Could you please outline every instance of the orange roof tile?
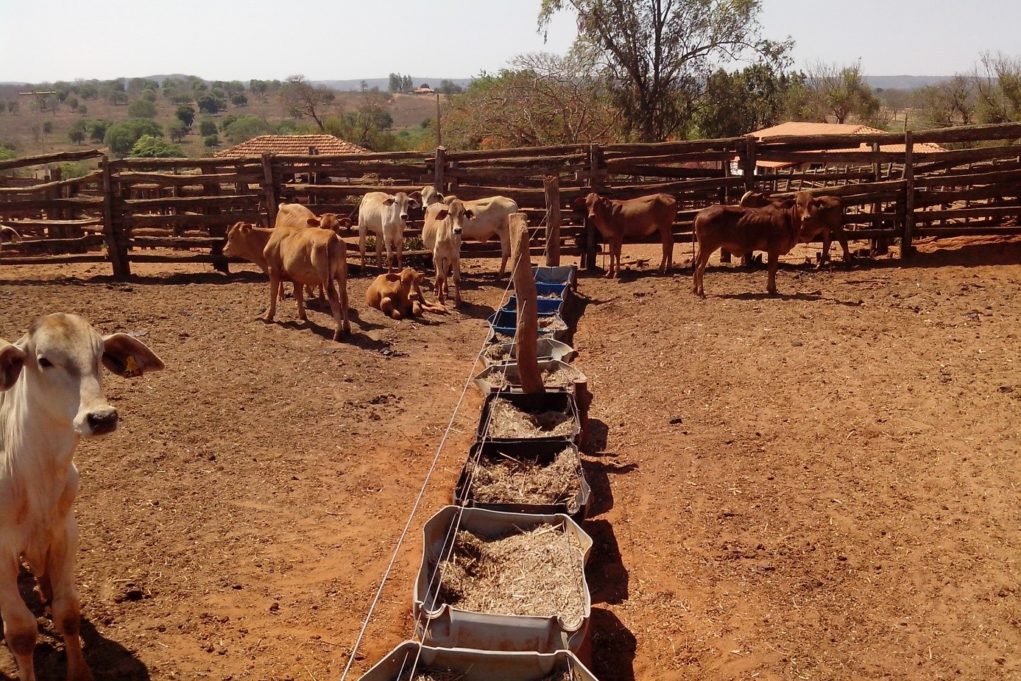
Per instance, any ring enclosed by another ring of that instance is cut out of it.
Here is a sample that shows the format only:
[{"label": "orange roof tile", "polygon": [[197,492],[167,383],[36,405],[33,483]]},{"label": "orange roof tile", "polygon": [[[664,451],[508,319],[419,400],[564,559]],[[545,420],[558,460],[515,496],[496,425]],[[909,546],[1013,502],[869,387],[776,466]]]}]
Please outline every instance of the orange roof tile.
[{"label": "orange roof tile", "polygon": [[[748,133],[760,140],[770,137],[792,135],[830,135],[883,133],[884,131],[866,125],[793,121],[789,121],[777,125]],[[920,152],[940,152],[947,150],[938,144],[926,143],[919,143],[914,145],[914,150]],[[906,152],[906,144],[885,144],[880,146],[880,151],[889,152]],[[797,164],[781,161],[760,161],[756,164],[761,167],[786,167]],[[871,147],[863,143],[857,147],[828,150],[846,152],[850,151],[871,152]]]},{"label": "orange roof tile", "polygon": [[366,149],[328,134],[310,134],[306,135],[261,135],[229,148],[214,153],[216,157],[236,158],[258,156],[266,152],[295,155],[307,155],[310,148],[315,148],[319,155],[368,153]]}]

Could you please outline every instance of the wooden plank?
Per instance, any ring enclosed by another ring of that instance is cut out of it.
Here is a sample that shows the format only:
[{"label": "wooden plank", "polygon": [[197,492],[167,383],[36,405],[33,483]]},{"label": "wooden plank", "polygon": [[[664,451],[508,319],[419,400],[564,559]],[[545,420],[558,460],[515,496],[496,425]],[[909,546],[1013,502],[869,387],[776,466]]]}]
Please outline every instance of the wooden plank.
[{"label": "wooden plank", "polygon": [[[920,175],[940,169],[949,168],[961,164],[988,160],[1005,159],[1016,160],[1021,153],[1021,145],[1011,144],[998,146],[939,152],[915,152],[914,155],[916,175]],[[930,161],[930,164],[921,164],[917,161]]]},{"label": "wooden plank", "polygon": [[967,189],[955,191],[928,191],[916,192],[916,207],[920,207],[944,204],[950,204],[958,201],[1013,197],[1021,197],[1021,185],[1016,184],[1008,185],[995,185],[980,187],[974,187]]},{"label": "wooden plank", "polygon": [[789,152],[799,150],[832,150],[852,148],[875,143],[884,144],[897,144],[903,141],[902,133],[873,133],[855,134],[780,135],[764,137],[757,140],[762,153]]},{"label": "wooden plank", "polygon": [[935,187],[977,185],[988,185],[998,183],[1013,183],[1021,181],[1021,170],[1010,170],[947,176],[929,176],[915,179],[916,187]]},{"label": "wooden plank", "polygon": [[760,149],[758,153],[758,161],[786,162],[799,164],[808,163],[834,164],[841,163],[858,163],[863,164],[893,162],[902,162],[904,157],[903,152],[890,152],[865,150],[859,151],[783,151],[779,152]]},{"label": "wooden plank", "polygon": [[[425,161],[433,158],[428,152],[407,151],[409,152],[375,152],[371,153],[302,155],[280,154],[275,155],[275,167],[295,163],[310,163],[323,164],[337,162],[354,162],[388,160],[414,160]],[[253,157],[255,162],[259,161],[259,157]]]},{"label": "wooden plank", "polygon": [[184,209],[200,207],[212,207],[247,206],[258,205],[261,198],[258,194],[237,194],[225,196],[173,197],[164,197],[148,199],[138,199],[124,200],[123,202],[129,209],[142,210],[165,208],[180,208]]},{"label": "wooden plank", "polygon": [[530,167],[538,169],[557,169],[561,168],[575,170],[582,170],[586,168],[587,155],[578,153],[561,155],[531,156],[491,159],[457,159],[460,167],[467,168],[509,168]]},{"label": "wooden plank", "polygon": [[173,237],[143,236],[132,236],[130,242],[131,245],[136,248],[142,247],[163,248],[181,249],[200,248],[208,248],[225,242],[224,237]]},{"label": "wooden plank", "polygon": [[122,219],[124,228],[168,227],[175,226],[228,226],[240,221],[258,223],[264,215],[257,211],[235,211],[211,215],[186,214],[180,215],[161,215],[157,214],[141,215],[125,215]]},{"label": "wooden plank", "polygon": [[191,174],[179,174],[152,172],[122,172],[117,174],[117,180],[125,184],[146,184],[154,186],[167,187],[199,186],[213,183],[232,184],[243,182],[251,184],[259,183],[264,175],[260,172],[248,171],[242,173],[234,172]]},{"label": "wooden plank", "polygon": [[6,266],[45,264],[62,264],[93,263],[108,262],[107,256],[99,253],[55,255],[47,256],[8,256],[0,252],[0,266]]},{"label": "wooden plank", "polygon": [[81,208],[98,207],[102,205],[104,199],[100,197],[90,197],[82,196],[71,198],[51,198],[29,199],[0,200],[0,214],[14,211],[43,209],[48,210],[63,208]]},{"label": "wooden plank", "polygon": [[1021,235],[1021,226],[1001,226],[994,224],[986,225],[936,227],[927,227],[921,226],[917,228],[915,233],[918,238],[929,237],[944,237],[977,236],[1006,236]]},{"label": "wooden plank", "polygon": [[615,195],[619,192],[628,192],[639,191],[649,194],[660,192],[669,193],[680,193],[705,189],[715,190],[721,187],[741,187],[744,183],[744,179],[740,177],[719,177],[712,178],[666,182],[605,186],[605,192],[610,195]]},{"label": "wooden plank", "polygon": [[22,187],[12,187],[0,188],[0,195],[15,194],[23,194],[62,188],[97,182],[101,183],[102,177],[102,170],[96,170],[79,177],[65,180],[61,180]]},{"label": "wooden plank", "polygon": [[281,187],[281,194],[291,195],[298,194],[314,194],[324,196],[346,196],[361,195],[369,192],[380,191],[388,193],[403,191],[408,193],[421,190],[422,186],[417,184],[413,185],[365,185],[343,184],[286,184]]},{"label": "wooden plank", "polygon": [[1010,139],[1021,139],[1021,123],[1008,123],[1004,124],[995,124],[964,126],[918,131],[914,131],[914,143],[942,143],[965,142]]},{"label": "wooden plank", "polygon": [[540,158],[559,155],[578,154],[585,154],[586,146],[582,144],[572,144],[570,145],[560,145],[512,148],[493,150],[447,151],[446,159],[462,161],[481,159],[495,161],[505,159],[527,157]]},{"label": "wooden plank", "polygon": [[5,220],[4,224],[14,227],[15,229],[28,228],[36,228],[59,227],[69,228],[102,225],[104,220],[100,217],[93,217],[89,218],[62,220],[32,219]]},{"label": "wooden plank", "polygon": [[602,151],[608,159],[626,155],[652,156],[715,150],[733,150],[736,155],[737,150],[745,141],[745,137],[710,139],[655,143],[633,143],[604,145]]},{"label": "wooden plank", "polygon": [[607,174],[649,177],[665,177],[695,179],[699,178],[726,177],[725,171],[719,169],[703,168],[694,168],[637,164],[630,164],[622,163],[608,168]]},{"label": "wooden plank", "polygon": [[197,168],[206,170],[219,168],[238,171],[246,168],[249,172],[258,173],[261,169],[261,160],[258,156],[239,158],[128,158],[120,159],[111,163],[112,169],[115,173],[125,169],[164,168]]},{"label": "wooden plank", "polygon": [[914,137],[912,131],[905,131],[905,166],[904,170],[905,192],[905,209],[901,249],[901,258],[909,258],[913,253],[913,242],[915,226],[916,179],[914,173]]},{"label": "wooden plank", "polygon": [[941,210],[935,210],[913,211],[912,214],[916,222],[920,220],[928,221],[972,218],[1021,216],[1021,206],[1016,205],[1012,206],[986,206]]},{"label": "wooden plank", "polygon": [[30,156],[0,161],[0,170],[5,170],[43,164],[75,161],[101,157],[104,153],[96,148],[89,150],[60,152]]}]

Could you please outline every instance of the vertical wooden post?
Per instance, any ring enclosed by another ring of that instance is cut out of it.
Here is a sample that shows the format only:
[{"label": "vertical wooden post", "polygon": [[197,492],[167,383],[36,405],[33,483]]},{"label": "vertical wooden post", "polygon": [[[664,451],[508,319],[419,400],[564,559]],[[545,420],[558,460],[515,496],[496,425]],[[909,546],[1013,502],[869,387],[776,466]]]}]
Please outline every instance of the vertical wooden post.
[{"label": "vertical wooden post", "polygon": [[[586,216],[585,223],[585,242],[582,263],[586,271],[593,272],[596,268],[597,253],[596,232],[595,226]],[[591,192],[599,193],[602,189],[601,170],[601,160],[602,156],[601,149],[597,144],[591,144],[589,151],[589,188]]]},{"label": "vertical wooden post", "polygon": [[559,175],[554,175],[544,178],[544,187],[547,210],[547,236],[545,265],[550,266],[560,266],[561,211],[559,185]]},{"label": "vertical wooden post", "polygon": [[538,316],[537,311],[537,292],[531,266],[529,237],[527,217],[524,213],[515,213],[510,216],[509,226],[510,230],[512,273],[517,304],[517,322],[515,340],[515,352],[522,389],[526,393],[543,393],[545,390],[537,359]]},{"label": "vertical wooden post", "polygon": [[263,152],[261,156],[261,162],[263,173],[262,189],[263,189],[266,211],[268,217],[269,223],[266,227],[272,227],[275,223],[276,216],[278,208],[278,194],[274,180],[272,165],[274,156],[272,152]]},{"label": "vertical wooden post", "polygon": [[[47,228],[47,235],[51,238],[66,238],[65,226],[51,226]],[[48,183],[62,180],[62,169],[58,166],[50,169],[48,175],[44,178]],[[54,220],[54,219],[61,220],[65,218],[63,209],[46,209],[46,215],[47,219]],[[62,188],[58,187],[46,191],[47,198],[62,198]]]},{"label": "vertical wooden post", "polygon": [[[889,240],[885,237],[878,237],[872,241],[874,246],[873,252],[879,254],[887,253],[889,248]],[[875,230],[881,227],[881,202],[877,201],[872,206],[873,217],[872,222],[872,226]],[[881,164],[877,159],[873,164],[873,181],[878,182],[881,178]],[[875,142],[871,146],[872,151],[877,154],[880,150],[880,144]]]},{"label": "vertical wooden post", "polygon": [[119,223],[115,201],[113,181],[110,168],[110,162],[108,157],[104,155],[101,160],[102,172],[102,179],[104,228],[104,236],[107,247],[108,257],[111,263],[114,278],[119,281],[127,280],[130,276],[130,265],[128,257],[126,244],[122,246],[122,242],[126,242],[125,235],[119,234],[121,227]]},{"label": "vertical wooden post", "polygon": [[755,170],[757,165],[756,158],[757,140],[753,137],[747,137],[744,147],[744,152],[741,157],[741,162],[742,166],[745,191],[751,191],[755,189]]},{"label": "vertical wooden post", "polygon": [[913,247],[912,242],[915,223],[915,192],[913,158],[913,131],[905,131],[905,166],[904,173],[906,198],[901,249],[901,258],[910,258],[913,253]]},{"label": "vertical wooden post", "polygon": [[446,193],[445,175],[446,157],[446,148],[442,146],[437,146],[434,159],[434,175],[433,188],[438,192],[442,194]]}]

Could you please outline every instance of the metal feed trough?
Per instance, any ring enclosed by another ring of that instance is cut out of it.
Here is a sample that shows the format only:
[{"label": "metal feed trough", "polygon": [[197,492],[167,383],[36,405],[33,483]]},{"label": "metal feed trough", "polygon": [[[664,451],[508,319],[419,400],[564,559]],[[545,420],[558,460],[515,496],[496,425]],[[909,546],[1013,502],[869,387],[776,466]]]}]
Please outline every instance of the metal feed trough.
[{"label": "metal feed trough", "polygon": [[[492,441],[497,442],[509,442],[576,441],[581,431],[581,422],[574,395],[567,391],[548,391],[540,394],[512,393],[494,393],[489,395],[484,402],[476,435],[476,442]],[[493,432],[492,414],[495,406],[502,402],[510,403],[519,411],[531,414],[553,412],[563,415],[570,424],[569,429],[565,435],[554,435],[539,433],[533,436],[506,436]]]},{"label": "metal feed trough", "polygon": [[[552,515],[507,513],[482,509],[447,506],[427,521],[423,530],[423,555],[413,594],[417,633],[425,645],[447,648],[467,648],[508,651],[530,651],[550,653],[560,650],[578,651],[586,648],[591,611],[591,597],[584,570],[593,543],[591,537],[565,514]],[[584,555],[570,579],[579,579],[584,595],[583,615],[579,623],[568,623],[558,616],[533,616],[490,614],[467,611],[439,600],[438,576],[434,581],[438,563],[449,555],[450,544],[455,538],[453,528],[459,517],[459,528],[485,538],[497,538],[532,530],[542,526],[556,526],[574,535]]]},{"label": "metal feed trough", "polygon": [[[473,444],[454,490],[454,505],[517,513],[544,514],[565,514],[580,522],[584,519],[591,497],[591,490],[583,470],[577,446],[572,443],[560,442],[514,442],[502,443],[487,442]],[[575,479],[577,491],[573,496],[551,503],[527,503],[509,499],[501,501],[481,501],[476,499],[476,489],[472,486],[477,476],[473,476],[472,462],[489,463],[507,460],[545,465],[551,464],[564,449],[570,449],[578,460]]]},{"label": "metal feed trough", "polygon": [[552,653],[493,651],[458,648],[440,648],[425,646],[415,641],[407,641],[397,647],[361,677],[359,681],[402,681],[415,678],[408,673],[411,669],[439,676],[444,672],[452,672],[463,681],[539,681],[558,673],[567,673],[574,681],[597,681],[596,677],[579,660],[573,653],[563,650]]},{"label": "metal feed trough", "polygon": [[[508,393],[522,393],[520,376],[517,361],[512,361],[497,365],[491,365],[474,377],[474,384],[483,395],[499,392]],[[572,385],[564,386],[546,386],[546,389],[575,391],[574,384],[587,382],[587,376],[575,367],[562,361],[550,360],[540,360],[538,364],[540,373],[560,371],[570,372],[573,376]]]},{"label": "metal feed trough", "polygon": [[[577,353],[571,346],[551,338],[539,338],[537,342],[537,356],[539,361],[554,360],[569,363],[573,361]],[[499,344],[501,354],[513,359],[491,359],[490,356],[484,353],[482,360],[487,367],[498,366],[515,362],[515,348],[512,342]]]}]

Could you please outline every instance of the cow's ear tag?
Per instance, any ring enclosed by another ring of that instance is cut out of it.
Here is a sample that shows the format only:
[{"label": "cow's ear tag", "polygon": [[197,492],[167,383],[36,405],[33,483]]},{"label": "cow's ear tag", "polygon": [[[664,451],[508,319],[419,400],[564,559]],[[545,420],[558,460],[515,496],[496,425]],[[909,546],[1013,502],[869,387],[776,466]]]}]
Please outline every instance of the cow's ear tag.
[{"label": "cow's ear tag", "polygon": [[132,378],[142,376],[143,372],[134,357],[130,355],[126,357],[124,369],[122,376],[128,378]]}]

